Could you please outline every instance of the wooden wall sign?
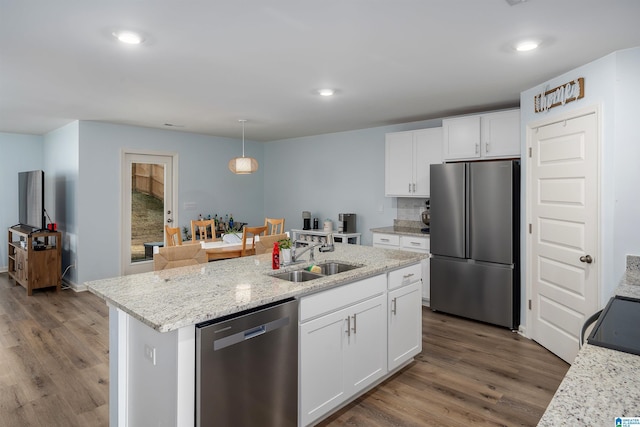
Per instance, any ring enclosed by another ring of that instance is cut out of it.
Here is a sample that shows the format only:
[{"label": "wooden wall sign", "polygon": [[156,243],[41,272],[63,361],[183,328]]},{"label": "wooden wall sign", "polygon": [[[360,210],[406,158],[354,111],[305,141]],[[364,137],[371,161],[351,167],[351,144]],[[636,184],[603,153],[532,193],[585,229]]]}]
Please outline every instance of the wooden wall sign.
[{"label": "wooden wall sign", "polygon": [[552,108],[580,99],[584,97],[584,78],[579,78],[565,84],[552,89],[547,90],[538,95],[534,96],[534,110],[536,113],[545,112]]}]

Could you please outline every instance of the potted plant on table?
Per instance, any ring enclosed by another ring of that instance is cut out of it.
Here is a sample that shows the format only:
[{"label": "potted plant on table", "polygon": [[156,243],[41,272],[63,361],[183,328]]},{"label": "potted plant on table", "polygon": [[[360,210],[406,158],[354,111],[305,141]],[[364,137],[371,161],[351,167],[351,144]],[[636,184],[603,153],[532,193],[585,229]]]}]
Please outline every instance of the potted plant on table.
[{"label": "potted plant on table", "polygon": [[278,241],[278,245],[281,253],[281,258],[284,264],[290,263],[291,261],[291,249],[292,243],[289,237]]}]

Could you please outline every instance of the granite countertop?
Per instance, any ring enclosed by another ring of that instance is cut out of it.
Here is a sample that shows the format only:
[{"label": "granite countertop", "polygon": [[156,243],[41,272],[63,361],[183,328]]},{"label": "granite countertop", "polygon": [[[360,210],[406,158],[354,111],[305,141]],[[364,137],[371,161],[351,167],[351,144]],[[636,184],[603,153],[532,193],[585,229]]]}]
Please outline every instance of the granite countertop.
[{"label": "granite countertop", "polygon": [[[308,266],[308,261],[274,271],[271,267],[271,254],[267,254],[219,261],[198,265],[87,282],[87,286],[90,291],[110,304],[120,309],[159,332],[166,332],[291,297],[297,297],[368,277],[415,263],[425,258],[424,254],[375,248],[367,246],[344,244],[336,244],[334,252],[319,253],[316,248],[316,263],[327,261],[339,261],[363,266],[353,270],[300,283],[291,282],[269,276],[269,274],[299,269]],[[308,259],[307,253],[302,257]]]},{"label": "granite countertop", "polygon": [[[640,356],[588,344],[584,344],[559,387],[537,426],[577,425],[584,426],[598,426],[615,425],[615,417],[640,417]],[[627,272],[616,290],[616,295],[640,298],[640,257],[627,257]]]},{"label": "granite countertop", "polygon": [[370,229],[371,232],[375,233],[379,233],[392,234],[414,236],[425,237],[429,237],[429,233],[425,233],[420,230],[426,226],[421,221],[401,220],[396,219],[393,226],[390,226]]}]

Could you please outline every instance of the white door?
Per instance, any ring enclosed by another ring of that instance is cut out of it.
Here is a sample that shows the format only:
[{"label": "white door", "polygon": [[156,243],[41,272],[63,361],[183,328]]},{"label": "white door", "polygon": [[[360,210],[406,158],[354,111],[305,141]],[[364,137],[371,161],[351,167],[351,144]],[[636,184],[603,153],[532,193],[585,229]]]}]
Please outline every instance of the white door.
[{"label": "white door", "polygon": [[131,153],[124,153],[123,159],[122,194],[122,207],[122,271],[124,275],[153,271],[153,245],[163,245],[165,240],[165,224],[172,226],[176,222],[174,198],[174,155],[166,155]]},{"label": "white door", "polygon": [[581,116],[547,124],[527,131],[532,154],[528,161],[530,193],[528,199],[530,231],[528,242],[529,249],[528,266],[530,285],[530,312],[527,320],[531,328],[530,337],[566,361],[572,363],[578,351],[581,327],[586,319],[598,309],[599,281],[599,254],[598,221],[599,189],[597,117],[595,111]]}]

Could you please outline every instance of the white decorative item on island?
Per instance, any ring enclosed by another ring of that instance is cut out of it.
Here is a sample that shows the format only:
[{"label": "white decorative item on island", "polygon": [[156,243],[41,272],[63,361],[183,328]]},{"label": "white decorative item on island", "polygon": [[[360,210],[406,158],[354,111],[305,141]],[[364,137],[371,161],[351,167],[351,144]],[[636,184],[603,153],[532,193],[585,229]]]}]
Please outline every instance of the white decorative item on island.
[{"label": "white decorative item on island", "polygon": [[323,230],[309,230],[291,229],[292,236],[292,240],[302,244],[315,243],[326,243],[328,234],[333,234],[334,242],[337,243],[353,244],[360,245],[361,233],[343,233],[331,230],[327,231]]}]

